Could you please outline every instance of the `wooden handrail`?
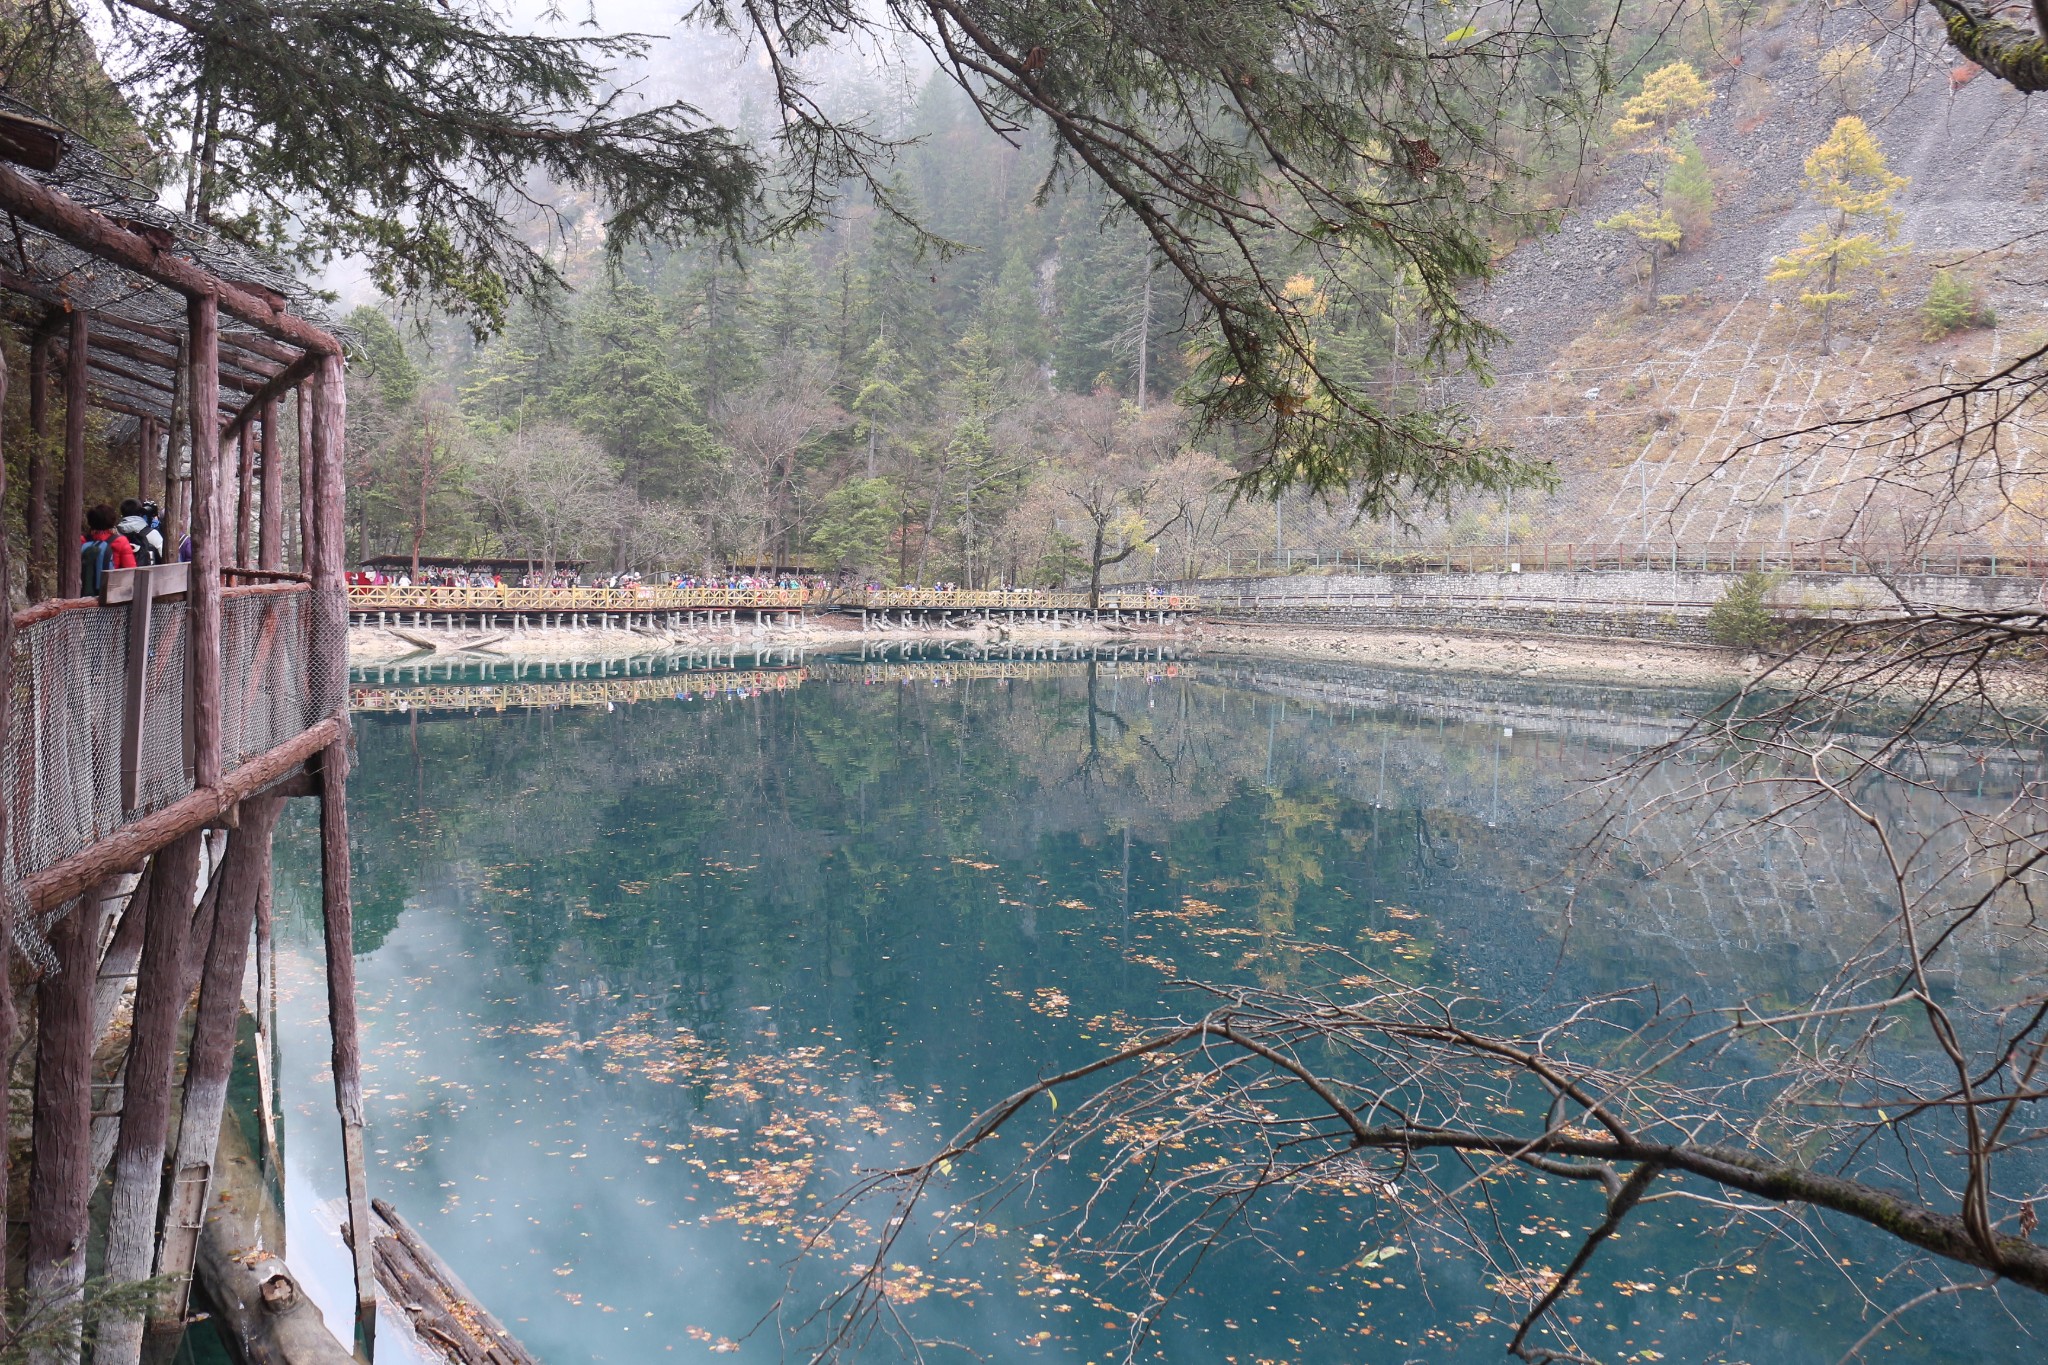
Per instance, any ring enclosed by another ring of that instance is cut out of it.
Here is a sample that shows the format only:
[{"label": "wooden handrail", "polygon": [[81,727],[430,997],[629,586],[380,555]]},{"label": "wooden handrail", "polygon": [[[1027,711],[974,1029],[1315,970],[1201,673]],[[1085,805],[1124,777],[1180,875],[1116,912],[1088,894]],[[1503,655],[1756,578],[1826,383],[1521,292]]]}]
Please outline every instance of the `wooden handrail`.
[{"label": "wooden handrail", "polygon": [[31,909],[44,912],[80,894],[108,877],[136,866],[145,856],[184,835],[220,820],[236,804],[289,776],[294,768],[347,734],[346,718],[334,715],[229,772],[217,786],[197,789],[162,810],[122,826],[75,855],[27,876],[22,884]]}]

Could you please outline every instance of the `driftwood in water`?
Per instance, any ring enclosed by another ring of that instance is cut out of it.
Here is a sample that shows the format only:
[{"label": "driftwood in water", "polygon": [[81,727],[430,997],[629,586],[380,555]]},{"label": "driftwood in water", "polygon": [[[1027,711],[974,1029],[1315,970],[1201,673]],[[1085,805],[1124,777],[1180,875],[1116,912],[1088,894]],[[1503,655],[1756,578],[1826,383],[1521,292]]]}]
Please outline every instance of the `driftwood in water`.
[{"label": "driftwood in water", "polygon": [[282,1247],[283,1229],[257,1163],[237,1123],[224,1123],[215,1157],[215,1178],[198,1249],[197,1276],[236,1355],[247,1365],[356,1365],[354,1357],[330,1329],[302,1287],[276,1253]]},{"label": "driftwood in water", "polygon": [[375,1226],[374,1261],[380,1286],[394,1306],[403,1308],[420,1340],[458,1365],[538,1365],[537,1361],[472,1294],[450,1267],[427,1245],[386,1200],[374,1200]]}]

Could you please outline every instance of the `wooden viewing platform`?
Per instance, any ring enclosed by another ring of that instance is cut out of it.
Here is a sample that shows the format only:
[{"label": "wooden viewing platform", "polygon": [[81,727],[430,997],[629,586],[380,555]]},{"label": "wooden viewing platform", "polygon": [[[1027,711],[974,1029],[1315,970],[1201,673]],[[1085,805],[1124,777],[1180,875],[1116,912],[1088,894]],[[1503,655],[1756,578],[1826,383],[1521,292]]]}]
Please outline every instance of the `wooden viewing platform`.
[{"label": "wooden viewing platform", "polygon": [[[0,132],[33,125],[54,154],[22,162],[23,138],[1,137],[0,206],[10,218],[10,264],[0,270],[0,323],[18,332],[28,374],[11,374],[0,351],[0,390],[26,379],[25,423],[0,433],[28,477],[20,535],[0,521],[0,582],[10,556],[26,552],[29,607],[0,619],[0,1055],[18,1061],[10,1083],[33,1096],[25,1161],[0,1160],[0,1206],[26,1210],[19,1262],[0,1276],[49,1338],[30,1358],[77,1362],[89,1245],[105,1292],[156,1279],[165,1287],[146,1308],[97,1311],[93,1365],[169,1357],[185,1331],[198,1252],[226,1235],[210,1217],[248,958],[256,957],[259,1076],[267,1131],[278,1100],[268,1062],[272,1036],[271,836],[288,797],[320,801],[321,892],[334,1092],[340,1122],[355,1275],[355,1343],[373,1346],[376,1297],[364,1148],[345,787],[350,761],[343,564],[345,388],[342,341],[308,314],[308,295],[282,270],[136,193],[90,149],[0,105]],[[190,533],[191,563],[111,571],[97,596],[85,596],[79,542],[88,498],[89,442],[132,464],[134,495],[162,497],[168,551]],[[263,1286],[265,1301],[303,1297],[281,1264]],[[62,435],[48,430],[52,376],[61,376]],[[269,1359],[270,1340],[239,1340],[242,1359]],[[289,507],[282,473],[295,459],[300,497]],[[26,1198],[7,1193],[10,1163],[27,1176]],[[61,452],[53,517],[47,461]],[[238,1244],[224,1256],[240,1265],[262,1248]]]}]

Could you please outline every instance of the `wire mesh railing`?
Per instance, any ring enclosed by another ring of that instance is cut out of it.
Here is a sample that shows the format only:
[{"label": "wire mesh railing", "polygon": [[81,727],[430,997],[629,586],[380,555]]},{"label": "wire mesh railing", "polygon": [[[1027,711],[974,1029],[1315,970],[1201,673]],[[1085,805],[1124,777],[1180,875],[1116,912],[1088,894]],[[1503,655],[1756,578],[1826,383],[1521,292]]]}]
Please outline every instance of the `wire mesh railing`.
[{"label": "wire mesh railing", "polygon": [[[183,599],[152,604],[139,739],[133,754],[123,753],[128,701],[130,604],[104,605],[87,601],[50,604],[18,615],[14,646],[10,744],[0,759],[0,791],[12,812],[0,870],[10,887],[89,848],[128,824],[163,810],[194,790],[188,679],[189,612]],[[232,771],[316,724],[328,712],[313,695],[309,668],[312,639],[309,589],[295,585],[281,588],[229,589],[223,594],[221,635],[223,771]],[[134,804],[123,802],[124,765],[136,766]]]}]

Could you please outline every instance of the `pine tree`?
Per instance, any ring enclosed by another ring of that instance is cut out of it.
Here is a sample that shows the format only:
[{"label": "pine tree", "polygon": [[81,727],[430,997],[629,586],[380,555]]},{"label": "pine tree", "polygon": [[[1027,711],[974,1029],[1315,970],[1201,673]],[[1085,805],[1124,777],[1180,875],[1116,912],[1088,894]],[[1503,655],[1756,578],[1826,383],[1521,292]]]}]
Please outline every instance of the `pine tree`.
[{"label": "pine tree", "polygon": [[913,402],[906,389],[902,362],[886,332],[877,335],[862,358],[862,374],[851,408],[856,418],[854,433],[865,445],[867,478],[876,478],[877,460],[885,441],[909,414]]},{"label": "pine tree", "polygon": [[1966,277],[1951,269],[1939,269],[1934,272],[1922,313],[1925,324],[1923,338],[1930,341],[1937,340],[1959,331],[1992,326],[1996,320],[1995,313],[1984,300],[1980,289]]},{"label": "pine tree", "polygon": [[1654,169],[1642,185],[1646,200],[1597,224],[1601,229],[1631,234],[1644,252],[1646,298],[1658,297],[1661,259],[1677,247],[1686,234],[1671,200],[1673,178],[1686,163],[1688,145],[1696,164],[1681,177],[1688,210],[1697,212],[1700,181],[1705,180],[1706,204],[1710,213],[1712,192],[1703,157],[1688,133],[1682,143],[1672,134],[1684,121],[1708,109],[1716,96],[1691,65],[1679,60],[1649,74],[1640,93],[1628,100],[1612,131],[1635,154],[1649,159]]},{"label": "pine tree", "polygon": [[1646,143],[1656,144],[1678,123],[1703,112],[1711,106],[1716,95],[1690,63],[1674,61],[1648,75],[1640,92],[1624,103],[1622,116],[1612,126],[1613,135],[1640,148]]},{"label": "pine tree", "polygon": [[1767,278],[1771,282],[1798,285],[1801,303],[1822,319],[1821,350],[1831,354],[1834,307],[1853,297],[1852,283],[1858,276],[1878,270],[1886,260],[1906,249],[1895,242],[1903,216],[1889,201],[1909,181],[1889,170],[1877,141],[1860,118],[1848,115],[1838,120],[1829,135],[1806,159],[1805,187],[1828,211],[1828,216],[1804,233],[1794,250],[1774,261]]},{"label": "pine tree", "polygon": [[678,330],[655,295],[643,286],[622,281],[589,298],[577,313],[574,356],[550,404],[598,439],[642,497],[666,496],[692,485],[709,455],[711,439],[703,424],[703,412],[677,364]]},{"label": "pine tree", "polygon": [[1715,187],[1705,155],[1689,127],[1682,125],[1672,135],[1674,158],[1664,184],[1665,203],[1680,228],[1683,246],[1688,249],[1698,246],[1710,234],[1715,200]]},{"label": "pine tree", "polygon": [[824,497],[809,546],[815,555],[836,568],[871,574],[888,566],[890,543],[897,526],[897,491],[889,479],[875,477],[851,478]]},{"label": "pine tree", "polygon": [[[514,294],[532,294],[562,280],[559,263],[536,247],[530,224],[502,212],[541,182],[596,201],[609,249],[737,230],[753,212],[763,174],[753,149],[682,103],[637,105],[613,72],[648,55],[647,40],[631,36],[550,36],[518,32],[494,6],[471,0],[113,0],[106,14],[120,51],[119,88],[162,165],[183,167],[185,209],[223,233],[311,259],[358,254],[387,295],[435,301],[489,333],[505,324]],[[76,24],[71,6],[61,3],[12,6],[20,30],[8,48],[47,48]],[[16,91],[33,100],[63,91]]]}]

